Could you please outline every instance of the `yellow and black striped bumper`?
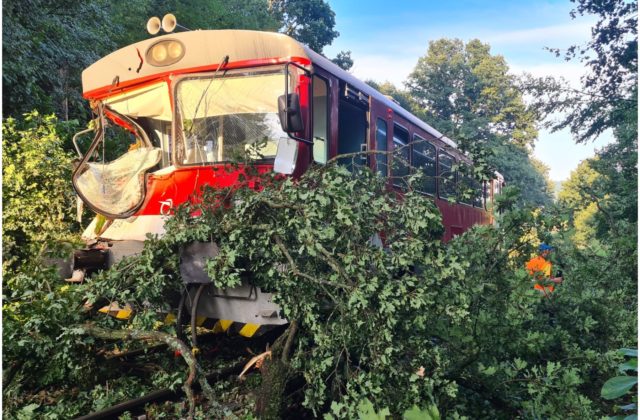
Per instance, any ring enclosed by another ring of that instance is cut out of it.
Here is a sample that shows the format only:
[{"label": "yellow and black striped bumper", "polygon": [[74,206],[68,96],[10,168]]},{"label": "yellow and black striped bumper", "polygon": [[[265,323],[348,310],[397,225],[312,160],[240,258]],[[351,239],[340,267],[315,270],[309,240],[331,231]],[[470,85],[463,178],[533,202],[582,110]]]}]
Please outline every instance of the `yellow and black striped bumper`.
[{"label": "yellow and black striped bumper", "polygon": [[[235,322],[231,320],[224,320],[209,318],[199,315],[196,319],[196,326],[202,328],[218,333],[237,334],[249,338],[259,335],[273,328],[273,325],[265,325],[250,323]],[[122,309],[115,303],[99,309],[99,312],[106,314],[120,320],[129,320],[134,314],[132,308],[127,305]],[[168,325],[173,324],[176,320],[176,316],[172,312],[164,315],[163,322]]]}]

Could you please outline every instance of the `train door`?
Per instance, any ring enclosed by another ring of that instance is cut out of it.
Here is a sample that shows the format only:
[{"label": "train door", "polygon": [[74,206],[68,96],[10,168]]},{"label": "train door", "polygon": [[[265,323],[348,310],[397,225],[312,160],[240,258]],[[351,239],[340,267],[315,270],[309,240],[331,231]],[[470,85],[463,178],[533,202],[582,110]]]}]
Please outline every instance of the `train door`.
[{"label": "train door", "polygon": [[363,92],[344,82],[340,82],[340,95],[338,105],[338,140],[337,155],[350,155],[340,159],[340,163],[348,167],[352,170],[358,166],[368,165],[368,160],[366,155],[357,155],[357,153],[362,151],[367,150],[367,132],[368,126],[369,96]]}]

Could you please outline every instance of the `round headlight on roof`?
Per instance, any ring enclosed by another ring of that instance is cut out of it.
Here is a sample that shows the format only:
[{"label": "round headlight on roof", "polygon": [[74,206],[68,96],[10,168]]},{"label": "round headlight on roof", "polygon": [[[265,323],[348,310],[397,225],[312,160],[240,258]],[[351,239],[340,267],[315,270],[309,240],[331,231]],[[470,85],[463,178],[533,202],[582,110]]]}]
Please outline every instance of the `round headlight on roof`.
[{"label": "round headlight on roof", "polygon": [[175,63],[183,57],[185,53],[185,49],[182,43],[177,40],[162,40],[150,46],[147,50],[146,54],[146,59],[148,63],[154,66],[167,66]]},{"label": "round headlight on roof", "polygon": [[154,61],[158,63],[162,63],[166,60],[167,56],[167,50],[166,45],[162,44],[158,44],[152,48],[151,51],[151,57]]},{"label": "round headlight on roof", "polygon": [[175,59],[181,57],[183,53],[183,48],[181,44],[175,41],[170,41],[172,42],[167,43],[167,49],[168,55],[171,59]]}]

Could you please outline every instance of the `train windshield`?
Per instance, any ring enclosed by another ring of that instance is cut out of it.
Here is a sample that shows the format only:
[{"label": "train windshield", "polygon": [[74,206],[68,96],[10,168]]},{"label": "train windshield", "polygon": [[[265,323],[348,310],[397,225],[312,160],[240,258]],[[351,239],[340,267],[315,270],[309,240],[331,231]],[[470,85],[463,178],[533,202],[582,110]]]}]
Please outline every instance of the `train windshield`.
[{"label": "train windshield", "polygon": [[183,165],[251,160],[272,160],[276,155],[278,139],[288,137],[282,130],[278,119],[277,98],[284,94],[284,72],[282,67],[228,72],[219,76],[207,75],[190,76],[181,79],[177,84],[175,93],[176,107],[176,162]]}]

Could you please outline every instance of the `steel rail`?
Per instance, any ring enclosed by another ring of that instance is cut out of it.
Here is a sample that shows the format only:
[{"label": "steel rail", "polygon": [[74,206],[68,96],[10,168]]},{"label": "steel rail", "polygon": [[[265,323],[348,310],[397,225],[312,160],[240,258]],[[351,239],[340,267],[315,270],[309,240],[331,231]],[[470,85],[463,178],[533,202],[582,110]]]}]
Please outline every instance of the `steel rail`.
[{"label": "steel rail", "polygon": [[[122,402],[106,408],[102,410],[78,417],[74,420],[92,420],[116,418],[116,416],[125,412],[135,409],[148,403],[161,400],[166,401],[171,399],[180,397],[184,395],[184,391],[180,390],[173,390],[166,388],[165,389],[157,390],[141,397]],[[207,381],[216,380],[228,377],[241,371],[247,361],[241,361],[232,366],[210,374],[206,375]],[[194,384],[193,388],[197,390],[200,385]]]}]

